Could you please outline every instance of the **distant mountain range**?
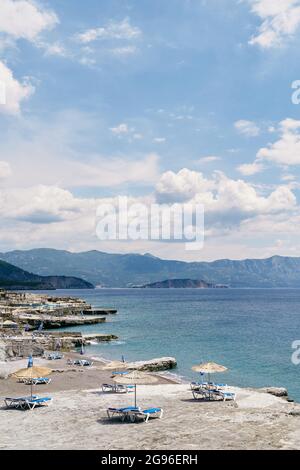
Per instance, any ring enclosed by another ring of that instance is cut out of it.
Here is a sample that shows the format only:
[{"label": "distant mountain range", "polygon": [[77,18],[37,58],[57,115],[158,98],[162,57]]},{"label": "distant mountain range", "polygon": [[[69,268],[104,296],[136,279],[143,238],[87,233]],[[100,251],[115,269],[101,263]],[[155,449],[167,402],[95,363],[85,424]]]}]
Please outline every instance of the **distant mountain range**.
[{"label": "distant mountain range", "polygon": [[88,288],[93,288],[93,285],[83,280],[74,277],[58,276],[42,276],[33,274],[6,262],[0,260],[0,288],[4,288],[9,290],[36,289],[43,289],[47,290],[52,289],[66,289],[71,288],[75,289]]},{"label": "distant mountain range", "polygon": [[198,289],[205,288],[216,288],[220,287],[224,288],[227,286],[222,285],[218,285],[210,283],[208,283],[202,280],[182,279],[167,279],[169,280],[160,281],[148,284],[141,286],[143,288],[194,288]]},{"label": "distant mountain range", "polygon": [[193,262],[189,263],[181,261],[164,260],[148,254],[144,255],[136,254],[110,254],[98,251],[92,251],[77,253],[72,253],[67,251],[44,248],[25,251],[18,250],[0,254],[0,259],[19,267],[25,270],[36,273],[41,276],[55,276],[60,275],[77,277],[93,284],[105,287],[128,287],[172,279],[200,279],[208,283],[228,285],[230,287],[300,287],[300,258],[284,257],[276,256],[266,259],[249,259],[240,261],[222,260],[211,262]]}]

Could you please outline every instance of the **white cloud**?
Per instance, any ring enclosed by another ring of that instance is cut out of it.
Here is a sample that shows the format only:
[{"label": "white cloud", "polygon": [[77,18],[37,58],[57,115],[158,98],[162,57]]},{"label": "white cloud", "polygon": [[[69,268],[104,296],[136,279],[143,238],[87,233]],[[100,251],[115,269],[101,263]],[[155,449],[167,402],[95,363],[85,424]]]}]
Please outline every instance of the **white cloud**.
[{"label": "white cloud", "polygon": [[65,220],[74,217],[80,210],[84,209],[89,200],[84,201],[74,198],[69,191],[53,186],[38,185],[30,188],[21,188],[5,189],[0,192],[0,213],[2,217],[15,219],[33,223],[50,223]]},{"label": "white cloud", "polygon": [[296,179],[295,175],[291,174],[284,174],[286,175],[282,175],[281,180],[284,181],[288,181],[286,182],[293,181]]},{"label": "white cloud", "polygon": [[135,39],[141,36],[141,30],[137,27],[131,25],[129,17],[119,22],[111,21],[107,24],[105,26],[93,29],[90,29],[82,33],[77,35],[77,39],[82,43],[87,44],[97,40],[127,40],[127,41]]},{"label": "white cloud", "polygon": [[234,180],[227,177],[222,173],[216,171],[212,179],[203,178],[203,174],[187,169],[183,169],[176,173],[169,171],[163,174],[156,186],[156,195],[157,201],[161,203],[192,202],[203,204],[208,223],[227,225],[240,223],[241,220],[255,217],[260,214],[274,214],[282,212],[287,212],[296,208],[296,198],[290,188],[283,185],[278,187],[267,196],[259,194],[253,185],[240,179]]},{"label": "white cloud", "polygon": [[238,170],[242,175],[247,176],[251,176],[256,174],[264,170],[264,165],[263,165],[257,161],[253,162],[255,163],[245,164],[243,164],[238,167]]},{"label": "white cloud", "polygon": [[38,4],[38,3],[31,0],[1,0],[0,28],[0,32],[9,36],[15,39],[25,39],[34,42],[40,33],[45,30],[53,28],[58,23],[58,19],[56,15],[53,11],[47,10]]},{"label": "white cloud", "polygon": [[134,140],[141,140],[143,139],[143,135],[139,133],[134,133],[132,137]]},{"label": "white cloud", "polygon": [[10,114],[19,114],[20,112],[22,102],[27,99],[32,95],[34,91],[34,87],[29,83],[24,80],[20,83],[15,77],[14,79],[13,73],[4,63],[0,61],[0,80],[4,85],[4,95],[5,99],[3,104],[0,104],[0,112]]},{"label": "white cloud", "polygon": [[114,127],[110,128],[110,130],[113,134],[119,138],[125,137],[127,136],[129,142],[132,142],[132,140],[141,140],[145,137],[140,132],[136,132],[136,131],[135,127],[129,127],[127,123],[122,123]]},{"label": "white cloud", "polygon": [[63,183],[70,186],[84,186],[107,187],[116,186],[128,183],[148,184],[156,181],[158,174],[158,165],[159,157],[155,154],[149,154],[142,158],[138,159],[129,159],[113,157],[107,158],[101,157],[97,157],[86,163],[82,163],[78,161],[62,161],[57,176],[58,178],[60,173],[60,180],[63,174]]},{"label": "white cloud", "polygon": [[215,183],[204,178],[203,173],[192,171],[186,168],[185,168],[176,173],[172,171],[168,171],[162,174],[156,186],[156,194],[158,201],[163,203],[172,202],[181,202],[189,200],[196,196],[200,192],[205,193],[214,187]]},{"label": "white cloud", "polygon": [[260,128],[257,126],[255,122],[247,120],[239,120],[234,123],[234,125],[235,129],[241,134],[246,136],[249,137],[254,137],[258,136],[260,132]]},{"label": "white cloud", "polygon": [[[59,21],[57,15],[52,11],[47,9],[34,0],[1,0],[0,13],[0,49],[4,50],[9,47],[14,47],[16,40],[23,39],[27,40],[33,43],[38,47],[44,49],[46,54],[50,55],[63,55],[63,48],[56,43],[50,45],[40,40],[40,35],[43,31],[52,29]],[[26,81],[20,82],[14,78],[13,73],[4,62],[0,62],[0,80],[5,84],[6,94],[6,104],[0,104],[0,112],[11,114],[19,114],[22,101],[29,98],[34,91],[34,87]]]},{"label": "white cloud", "polygon": [[166,138],[162,137],[157,137],[152,140],[156,143],[164,143],[166,142]]},{"label": "white cloud", "polygon": [[89,67],[93,67],[97,62],[96,59],[95,59],[88,57],[84,56],[79,59],[79,63],[81,63],[81,64]]},{"label": "white cloud", "polygon": [[264,148],[260,149],[257,154],[257,160],[267,160],[280,165],[300,165],[300,121],[288,118],[280,122],[279,127],[280,139]]},{"label": "white cloud", "polygon": [[[202,174],[183,169],[177,173],[169,172],[162,174],[158,184],[156,196],[158,201],[160,195],[164,196],[162,202],[186,201],[203,203],[205,207],[206,231],[205,252],[199,252],[197,256],[212,259],[223,257],[241,258],[257,256],[263,256],[273,249],[274,255],[279,249],[284,254],[286,244],[276,241],[285,239],[287,234],[298,238],[300,223],[300,212],[292,191],[286,186],[280,186],[263,195],[258,193],[254,187],[241,180],[233,180],[218,172],[210,179],[204,178]],[[107,198],[76,197],[72,192],[57,185],[36,185],[26,188],[12,188],[0,190],[0,216],[3,222],[3,228],[0,234],[0,243],[1,249],[42,247],[49,246],[77,251],[97,248],[103,251],[122,252],[142,252],[149,251],[161,257],[195,260],[195,252],[190,259],[182,243],[163,243],[154,241],[120,242],[110,241],[104,242],[97,240],[95,231],[96,225],[96,208],[103,203],[117,204],[117,197]],[[129,198],[129,204],[139,202],[147,204],[154,202],[153,194],[147,196]],[[259,249],[255,245],[259,238],[262,243]]]},{"label": "white cloud", "polygon": [[118,126],[110,128],[111,132],[116,135],[128,134],[131,131],[126,123],[122,123],[118,125]]},{"label": "white cloud", "polygon": [[283,41],[291,37],[296,33],[300,23],[300,0],[247,0],[251,7],[251,11],[261,18],[262,22],[259,28],[257,34],[253,36],[249,42],[252,45],[257,45],[266,49],[282,45]]},{"label": "white cloud", "polygon": [[4,179],[8,178],[11,174],[11,168],[9,163],[5,161],[0,161],[0,179]]},{"label": "white cloud", "polygon": [[48,43],[41,41],[40,41],[36,44],[39,48],[44,50],[45,57],[46,56],[54,56],[67,57],[69,54],[65,48],[61,43],[57,42],[52,43]]},{"label": "white cloud", "polygon": [[199,163],[209,163],[217,161],[220,161],[221,159],[221,158],[217,156],[213,156],[213,155],[211,156],[206,156],[199,159]]},{"label": "white cloud", "polygon": [[122,47],[118,47],[110,49],[109,52],[113,55],[119,57],[125,57],[130,56],[136,54],[138,50],[136,46],[124,46]]},{"label": "white cloud", "polygon": [[[96,141],[99,145],[106,140],[110,146],[107,123],[92,114],[79,112],[72,109],[49,116],[47,122],[43,122],[36,118],[30,117],[18,121],[7,133],[6,139],[1,142],[1,153],[11,165],[14,175],[5,185],[12,184],[16,186],[33,186],[39,183],[46,185],[56,185],[67,188],[71,188],[79,186],[104,188],[137,182],[141,185],[147,185],[155,182],[159,174],[159,156],[154,153],[119,153],[115,154],[109,153],[107,145],[103,147],[103,153],[97,152]],[[131,132],[127,137],[131,139],[136,132]],[[135,139],[139,139],[136,134]]]}]

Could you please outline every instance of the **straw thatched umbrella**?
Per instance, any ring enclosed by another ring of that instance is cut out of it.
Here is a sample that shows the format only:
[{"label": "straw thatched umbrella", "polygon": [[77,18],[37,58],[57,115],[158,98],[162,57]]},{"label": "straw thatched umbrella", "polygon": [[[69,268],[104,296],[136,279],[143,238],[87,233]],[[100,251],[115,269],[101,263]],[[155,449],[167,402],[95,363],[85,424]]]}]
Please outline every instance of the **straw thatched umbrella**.
[{"label": "straw thatched umbrella", "polygon": [[49,376],[52,372],[52,370],[46,367],[36,366],[31,366],[33,367],[28,367],[17,371],[10,375],[16,378],[26,378],[31,379],[30,381],[31,387],[31,398],[33,394],[32,392],[33,384],[32,385],[32,378],[38,377],[40,378],[44,378]]},{"label": "straw thatched umbrella", "polygon": [[[206,363],[202,363],[198,365],[193,366],[192,369],[193,371],[201,373],[207,373],[208,377],[208,383],[210,383],[210,374],[215,373],[220,373],[224,372],[228,370],[226,367],[213,362],[208,362]],[[209,387],[209,399],[210,397],[210,389]]]},{"label": "straw thatched umbrella", "polygon": [[116,383],[125,384],[132,384],[134,385],[135,395],[135,407],[137,407],[136,393],[137,385],[144,385],[156,383],[158,381],[158,377],[149,374],[141,371],[135,370],[132,371],[128,373],[129,374],[114,377],[113,379]]}]

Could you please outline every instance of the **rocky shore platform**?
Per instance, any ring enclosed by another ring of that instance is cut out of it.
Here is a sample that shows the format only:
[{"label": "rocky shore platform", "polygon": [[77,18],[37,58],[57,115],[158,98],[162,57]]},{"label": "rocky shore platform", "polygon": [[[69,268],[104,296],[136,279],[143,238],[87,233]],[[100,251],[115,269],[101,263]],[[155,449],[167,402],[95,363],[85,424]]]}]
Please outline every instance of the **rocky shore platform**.
[{"label": "rocky shore platform", "polygon": [[116,335],[112,334],[91,333],[87,335],[76,331],[59,331],[63,328],[87,325],[98,325],[104,323],[108,315],[117,313],[117,309],[105,307],[94,308],[81,298],[51,296],[44,294],[29,293],[0,290],[0,362],[20,357],[26,357],[31,354],[36,357],[41,356],[47,351],[68,351],[97,342],[105,342],[118,339]]}]

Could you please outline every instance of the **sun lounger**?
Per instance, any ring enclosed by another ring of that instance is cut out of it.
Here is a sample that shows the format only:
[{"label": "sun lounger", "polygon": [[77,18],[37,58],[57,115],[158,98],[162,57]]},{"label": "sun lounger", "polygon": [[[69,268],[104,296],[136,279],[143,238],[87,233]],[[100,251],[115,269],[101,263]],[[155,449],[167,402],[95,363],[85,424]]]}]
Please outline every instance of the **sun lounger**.
[{"label": "sun lounger", "polygon": [[232,392],[227,392],[220,390],[218,390],[216,394],[220,396],[223,400],[224,401],[228,401],[232,400],[235,401],[236,399],[236,393]]},{"label": "sun lounger", "polygon": [[47,358],[49,360],[58,360],[63,358],[63,354],[59,353],[52,353],[48,355]]},{"label": "sun lounger", "polygon": [[82,359],[84,360],[76,360],[72,363],[75,365],[84,366],[92,366],[94,362],[86,360]]},{"label": "sun lounger", "polygon": [[201,400],[210,399],[211,395],[212,397],[212,392],[203,387],[200,387],[192,389],[193,398],[196,400]]},{"label": "sun lounger", "polygon": [[113,371],[112,374],[112,376],[121,375],[125,375],[129,374],[129,371]]},{"label": "sun lounger", "polygon": [[40,397],[31,399],[31,396],[30,398],[25,400],[23,405],[22,408],[25,409],[33,410],[36,406],[47,406],[52,402],[52,398],[50,397]]},{"label": "sun lounger", "polygon": [[29,385],[33,384],[34,385],[45,384],[49,384],[51,382],[51,378],[38,377],[36,378],[31,378],[27,379],[25,383]]},{"label": "sun lounger", "polygon": [[127,393],[134,390],[134,385],[113,384],[112,384],[102,384],[102,391],[105,393],[109,392],[116,393]]},{"label": "sun lounger", "polygon": [[200,387],[192,389],[193,396],[195,400],[207,399],[210,400],[220,400],[227,401],[231,400],[235,401],[236,397],[236,393],[232,392],[225,391],[219,388],[213,389],[211,389],[203,387]]},{"label": "sun lounger", "polygon": [[26,377],[19,377],[18,379],[18,383],[26,383],[27,379]]},{"label": "sun lounger", "polygon": [[134,422],[139,418],[143,420],[147,423],[150,417],[151,418],[156,418],[161,419],[163,415],[163,409],[161,408],[151,408],[147,409],[138,411],[130,411],[129,413],[129,417],[131,422]]},{"label": "sun lounger", "polygon": [[129,417],[130,412],[139,411],[140,411],[140,408],[136,407],[115,408],[114,408],[111,407],[107,409],[107,415],[109,419],[111,419],[116,416],[118,416],[123,422],[126,418],[130,418]]},{"label": "sun lounger", "polygon": [[81,363],[81,365],[86,366],[92,366],[93,364],[93,362],[91,361],[86,360],[82,360]]},{"label": "sun lounger", "polygon": [[219,383],[218,384],[211,382],[191,382],[190,386],[192,390],[194,389],[198,389],[199,387],[208,388],[213,387],[211,388],[217,389],[221,389],[227,387],[227,384]]},{"label": "sun lounger", "polygon": [[39,397],[35,395],[27,397],[6,397],[4,400],[5,404],[7,408],[22,408],[23,405],[26,400],[38,399],[37,398]]}]

